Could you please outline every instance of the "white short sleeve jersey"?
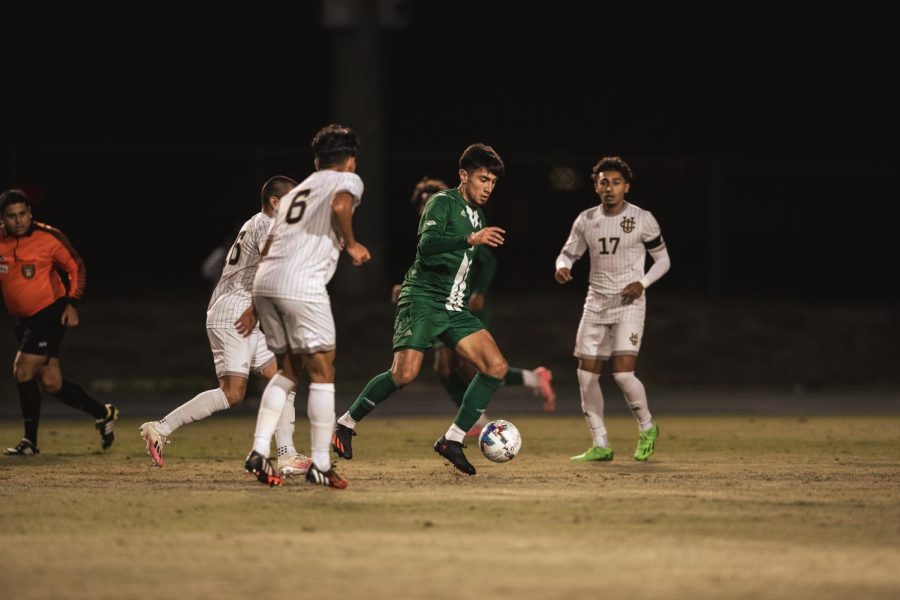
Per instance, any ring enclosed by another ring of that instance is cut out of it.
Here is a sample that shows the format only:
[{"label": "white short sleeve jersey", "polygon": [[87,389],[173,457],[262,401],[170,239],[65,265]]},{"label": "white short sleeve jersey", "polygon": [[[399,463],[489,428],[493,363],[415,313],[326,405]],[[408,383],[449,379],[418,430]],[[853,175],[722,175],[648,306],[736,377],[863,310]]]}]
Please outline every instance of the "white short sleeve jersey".
[{"label": "white short sleeve jersey", "polygon": [[639,280],[643,277],[647,251],[664,245],[659,224],[651,212],[629,203],[624,211],[614,216],[607,216],[599,205],[581,212],[573,224],[570,235],[557,260],[557,267],[570,266],[588,250],[590,258],[590,271],[588,295],[585,308],[599,310],[608,305],[607,299],[619,295],[628,284]]},{"label": "white short sleeve jersey", "polygon": [[278,211],[269,232],[269,248],[258,269],[253,288],[253,295],[311,301],[328,301],[326,286],[334,274],[340,254],[341,241],[332,219],[332,198],[339,192],[347,192],[354,197],[353,209],[359,205],[363,192],[363,181],[354,173],[323,169],[314,173],[280,199]]},{"label": "white short sleeve jersey", "polygon": [[207,328],[233,328],[235,321],[251,303],[253,282],[260,260],[260,254],[273,219],[261,212],[245,222],[225,258],[225,265],[219,280],[212,294],[207,311]]}]

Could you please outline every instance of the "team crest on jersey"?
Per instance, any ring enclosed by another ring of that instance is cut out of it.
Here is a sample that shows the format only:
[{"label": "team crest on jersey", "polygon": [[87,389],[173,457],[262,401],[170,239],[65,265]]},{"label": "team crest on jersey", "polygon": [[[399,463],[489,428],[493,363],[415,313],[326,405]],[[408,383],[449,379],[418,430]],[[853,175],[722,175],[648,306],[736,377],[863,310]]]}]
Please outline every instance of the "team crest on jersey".
[{"label": "team crest on jersey", "polygon": [[623,219],[620,224],[620,225],[624,232],[631,233],[635,228],[635,217],[623,217]]},{"label": "team crest on jersey", "polygon": [[8,274],[8,265],[4,264],[0,264],[0,273],[6,274],[7,272]]},{"label": "team crest on jersey", "polygon": [[436,224],[436,221],[432,220],[427,220],[424,225],[425,225],[426,228],[432,226]]},{"label": "team crest on jersey", "polygon": [[27,279],[32,279],[35,274],[35,265],[23,265],[21,268],[22,275]]},{"label": "team crest on jersey", "polygon": [[629,339],[633,346],[637,346],[639,342],[639,337],[636,333],[632,333]]},{"label": "team crest on jersey", "polygon": [[0,256],[0,263],[5,263],[6,261],[6,260],[5,256],[1,255]]}]

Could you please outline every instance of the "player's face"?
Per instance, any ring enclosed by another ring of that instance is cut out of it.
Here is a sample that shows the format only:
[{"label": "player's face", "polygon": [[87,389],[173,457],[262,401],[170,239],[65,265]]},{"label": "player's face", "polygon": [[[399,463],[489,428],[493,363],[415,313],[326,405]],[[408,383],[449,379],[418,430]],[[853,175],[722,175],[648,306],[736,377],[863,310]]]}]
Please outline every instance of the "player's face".
[{"label": "player's face", "polygon": [[461,182],[459,187],[459,191],[468,202],[476,204],[478,206],[483,206],[487,203],[489,198],[497,183],[497,176],[489,172],[486,168],[481,167],[471,173],[460,168],[459,173]]},{"label": "player's face", "polygon": [[595,190],[606,210],[614,209],[622,205],[625,201],[625,197],[630,188],[630,184],[626,182],[621,173],[617,171],[611,170],[598,173],[595,183]]},{"label": "player's face", "polygon": [[20,236],[24,234],[32,224],[32,216],[29,207],[24,203],[14,203],[7,206],[3,214],[3,224],[7,234],[14,236]]}]

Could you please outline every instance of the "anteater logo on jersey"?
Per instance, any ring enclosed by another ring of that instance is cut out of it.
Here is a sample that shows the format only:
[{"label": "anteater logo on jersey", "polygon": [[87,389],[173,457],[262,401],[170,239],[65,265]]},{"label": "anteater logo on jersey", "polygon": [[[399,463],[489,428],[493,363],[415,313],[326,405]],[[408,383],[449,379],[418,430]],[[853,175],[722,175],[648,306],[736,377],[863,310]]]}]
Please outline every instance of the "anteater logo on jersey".
[{"label": "anteater logo on jersey", "polygon": [[633,344],[631,345],[637,346],[639,341],[639,337],[636,333],[632,333],[630,337],[629,336],[629,341]]},{"label": "anteater logo on jersey", "polygon": [[620,225],[624,232],[631,233],[635,228],[635,217],[624,217]]},{"label": "anteater logo on jersey", "polygon": [[23,265],[21,268],[22,275],[27,279],[32,279],[35,274],[35,265]]}]

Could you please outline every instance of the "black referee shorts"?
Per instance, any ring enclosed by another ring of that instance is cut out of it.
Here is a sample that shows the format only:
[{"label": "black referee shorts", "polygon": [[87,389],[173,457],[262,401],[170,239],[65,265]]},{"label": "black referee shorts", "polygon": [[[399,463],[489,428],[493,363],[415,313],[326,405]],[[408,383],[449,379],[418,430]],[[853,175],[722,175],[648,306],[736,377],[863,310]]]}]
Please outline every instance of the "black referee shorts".
[{"label": "black referee shorts", "polygon": [[64,335],[66,327],[60,322],[67,303],[66,297],[62,297],[57,301],[29,317],[17,319],[15,323],[15,333],[18,344],[18,350],[23,353],[46,356],[52,358],[58,358],[60,343]]}]

